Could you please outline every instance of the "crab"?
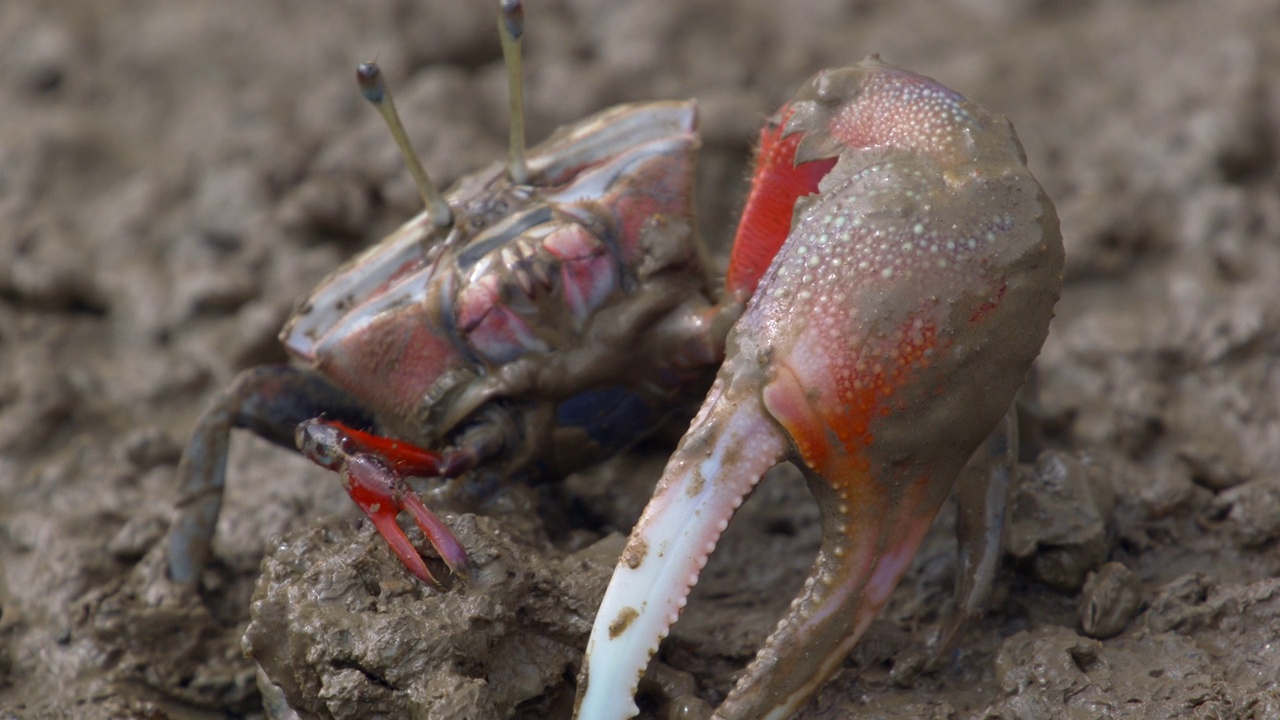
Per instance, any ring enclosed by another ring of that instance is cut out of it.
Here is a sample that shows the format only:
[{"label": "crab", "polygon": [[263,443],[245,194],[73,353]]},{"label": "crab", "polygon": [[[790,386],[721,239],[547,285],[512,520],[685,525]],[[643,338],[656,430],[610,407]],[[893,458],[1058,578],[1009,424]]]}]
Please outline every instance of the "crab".
[{"label": "crab", "polygon": [[[578,685],[576,716],[588,720],[634,716],[636,684],[736,508],[770,466],[790,460],[804,472],[822,513],[824,543],[805,589],[716,715],[725,718],[787,717],[826,680],[887,599],[952,485],[962,474],[960,608],[946,636],[977,611],[998,557],[1002,488],[1017,443],[1012,403],[1044,341],[1061,285],[1062,247],[1053,207],[1027,168],[1009,122],[931,80],[871,58],[812,78],[762,129],[753,180],[723,281],[717,280],[695,228],[692,193],[698,134],[693,102],[656,102],[619,106],[565,127],[534,148],[524,148],[518,59],[523,20],[519,0],[502,0],[498,21],[512,89],[510,156],[438,193],[413,155],[377,66],[364,64],[356,75],[366,97],[383,113],[416,178],[427,209],[324,280],[280,333],[294,363],[246,369],[201,414],[178,467],[183,492],[168,537],[168,575],[179,583],[198,586],[220,509],[229,435],[245,428],[333,470],[409,572],[431,587],[448,590],[442,571],[465,580],[471,567],[466,550],[409,486],[408,477],[552,478],[601,460],[702,404],[627,543],[595,621]],[[406,511],[433,550],[419,551],[397,521]]]},{"label": "crab", "polygon": [[430,586],[444,584],[435,557],[424,559],[395,520],[408,510],[450,573],[466,577],[470,560],[450,531],[404,482],[410,476],[455,478],[465,473],[505,479],[561,476],[627,448],[676,415],[691,416],[721,359],[727,330],[740,314],[755,278],[740,272],[721,294],[694,224],[693,187],[698,136],[693,102],[647,102],[613,108],[561,129],[535,148],[524,149],[518,59],[523,20],[520,4],[503,2],[500,25],[512,78],[512,150],[509,159],[462,178],[445,195],[437,192],[407,142],[377,65],[362,65],[356,76],[367,99],[383,112],[418,181],[427,209],[325,279],[288,322],[280,336],[294,363],[249,368],[212,399],[197,423],[177,469],[182,491],[168,537],[169,577],[195,586],[208,559],[225,479],[225,459],[231,430],[242,427],[340,473],[347,490],[410,571]]}]

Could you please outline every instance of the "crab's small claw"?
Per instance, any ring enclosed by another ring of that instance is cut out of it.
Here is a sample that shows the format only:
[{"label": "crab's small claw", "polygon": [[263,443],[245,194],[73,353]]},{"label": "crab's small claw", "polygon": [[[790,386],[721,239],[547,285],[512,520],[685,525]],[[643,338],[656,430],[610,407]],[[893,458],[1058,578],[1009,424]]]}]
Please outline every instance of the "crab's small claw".
[{"label": "crab's small claw", "polygon": [[788,718],[829,678],[889,598],[965,462],[1006,412],[1045,338],[1061,283],[1062,247],[1055,212],[1024,164],[1024,157],[1008,122],[936,83],[871,58],[856,67],[819,73],[779,115],[783,137],[800,132],[793,163],[838,157],[815,197],[798,201],[790,231],[727,342],[727,358],[704,405],[671,460],[626,546],[596,618],[579,684],[578,717],[587,720],[630,717],[638,711],[630,696],[734,512],[767,469],[785,459],[799,465],[820,508],[824,541],[802,592],[714,716],[727,719]]},{"label": "crab's small claw", "polygon": [[440,458],[438,454],[410,445],[373,436],[336,422],[316,419],[303,422],[297,428],[297,446],[304,456],[321,466],[339,473],[350,497],[370,519],[396,555],[413,574],[428,585],[439,588],[440,584],[396,520],[400,511],[407,511],[452,572],[465,579],[470,576],[470,562],[464,549],[453,534],[404,481],[404,476],[411,474],[439,475]]}]

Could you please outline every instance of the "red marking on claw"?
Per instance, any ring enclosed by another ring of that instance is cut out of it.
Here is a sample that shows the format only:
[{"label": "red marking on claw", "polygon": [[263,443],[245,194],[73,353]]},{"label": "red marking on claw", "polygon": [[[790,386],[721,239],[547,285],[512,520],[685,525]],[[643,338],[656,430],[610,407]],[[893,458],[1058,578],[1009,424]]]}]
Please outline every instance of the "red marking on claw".
[{"label": "red marking on claw", "polygon": [[970,323],[978,323],[982,321],[997,309],[1002,301],[1008,285],[1002,283],[994,297],[981,305],[970,318]]},{"label": "red marking on claw", "polygon": [[735,239],[726,282],[727,287],[738,297],[745,299],[754,293],[760,279],[790,232],[794,207],[798,198],[818,192],[819,181],[835,166],[837,159],[831,158],[796,164],[796,151],[803,135],[798,133],[785,134],[790,112],[783,111],[780,121],[768,123],[761,131],[755,173]]}]

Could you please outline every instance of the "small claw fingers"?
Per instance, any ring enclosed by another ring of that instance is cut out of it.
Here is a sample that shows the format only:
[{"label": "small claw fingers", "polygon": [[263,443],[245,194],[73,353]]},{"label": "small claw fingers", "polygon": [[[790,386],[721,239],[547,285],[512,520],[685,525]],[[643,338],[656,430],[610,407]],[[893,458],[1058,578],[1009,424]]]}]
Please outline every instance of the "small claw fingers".
[{"label": "small claw fingers", "polygon": [[426,584],[439,589],[441,586],[396,520],[400,511],[407,511],[453,573],[467,579],[470,575],[470,562],[465,550],[450,530],[418,497],[404,482],[401,472],[381,456],[364,450],[370,446],[371,437],[379,447],[393,442],[351,429],[339,423],[320,420],[312,420],[300,424],[297,431],[297,444],[304,455],[321,466],[339,472],[349,496],[371,520],[380,534],[407,569]]},{"label": "small claw fingers", "polygon": [[386,541],[393,551],[413,574],[431,586],[439,588],[439,583],[429,571],[420,555],[396,520],[397,515],[404,507],[404,501],[412,491],[400,488],[400,478],[377,457],[366,454],[349,456],[340,471],[348,494],[373,522],[379,533]]},{"label": "small claw fingers", "polygon": [[396,520],[396,513],[393,509],[382,512],[366,512],[375,527],[393,552],[410,572],[424,583],[436,589],[442,589],[441,584],[432,574],[420,555]]},{"label": "small claw fingers", "polygon": [[464,579],[470,579],[471,567],[468,555],[461,544],[447,527],[417,496],[410,491],[403,496],[403,508],[411,514],[418,526],[452,572]]}]

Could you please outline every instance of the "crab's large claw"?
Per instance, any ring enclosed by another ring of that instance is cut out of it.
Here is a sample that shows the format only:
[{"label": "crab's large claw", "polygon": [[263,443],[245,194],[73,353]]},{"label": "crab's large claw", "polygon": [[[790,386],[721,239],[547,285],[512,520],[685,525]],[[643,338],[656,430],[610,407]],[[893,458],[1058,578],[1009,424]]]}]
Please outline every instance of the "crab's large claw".
[{"label": "crab's large claw", "polygon": [[821,508],[823,543],[803,591],[715,716],[726,718],[783,718],[797,710],[835,670],[894,589],[962,466],[1007,410],[1045,338],[1061,283],[1062,249],[1055,211],[1025,166],[1023,153],[1008,122],[929,79],[871,60],[849,69],[819,73],[778,116],[785,134],[803,133],[792,163],[839,157],[814,198],[798,202],[791,231],[728,340],[728,354],[711,394],[669,463],[617,566],[593,628],[579,687],[579,718],[626,718],[638,712],[631,698],[646,665],[685,603],[686,596],[732,514],[768,467],[788,458],[801,467]]}]

